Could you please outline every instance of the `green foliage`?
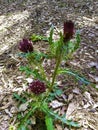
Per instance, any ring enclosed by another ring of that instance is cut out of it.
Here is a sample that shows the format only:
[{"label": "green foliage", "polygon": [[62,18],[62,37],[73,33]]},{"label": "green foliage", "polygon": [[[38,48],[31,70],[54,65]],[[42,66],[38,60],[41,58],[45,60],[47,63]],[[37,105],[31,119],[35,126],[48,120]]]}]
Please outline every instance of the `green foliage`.
[{"label": "green foliage", "polygon": [[[33,52],[23,53],[19,54],[20,57],[23,58],[27,59],[27,63],[28,62],[26,66],[22,66],[20,67],[20,71],[25,72],[27,76],[33,76],[33,79],[37,79],[45,82],[47,88],[45,93],[43,94],[37,95],[31,94],[33,93],[24,92],[24,95],[30,99],[32,99],[31,102],[29,102],[27,110],[25,114],[24,114],[20,112],[17,116],[18,121],[19,121],[17,130],[28,130],[28,125],[30,125],[32,116],[34,116],[36,112],[40,111],[44,113],[44,118],[47,129],[48,130],[54,130],[54,125],[53,125],[56,120],[58,120],[62,123],[72,127],[76,127],[78,128],[80,127],[78,123],[71,120],[67,120],[65,115],[61,116],[57,113],[54,112],[49,108],[48,103],[54,99],[58,96],[62,96],[60,95],[64,92],[62,90],[58,88],[56,82],[55,82],[57,74],[68,74],[74,76],[77,80],[81,81],[86,85],[88,85],[90,82],[87,80],[82,76],[81,76],[77,73],[67,68],[60,69],[60,65],[62,60],[69,60],[73,53],[74,52],[79,48],[81,39],[80,40],[80,36],[78,32],[77,31],[75,39],[74,41],[70,41],[64,42],[64,37],[62,33],[63,32],[59,32],[59,39],[56,41],[54,41],[53,36],[54,32],[54,28],[52,25],[48,39],[47,37],[46,37],[34,34],[31,36],[31,40],[34,42],[39,41],[45,41],[49,43],[49,51],[44,53],[43,52],[39,52],[34,50]],[[52,81],[48,80],[51,78],[47,76],[45,72],[46,71],[43,66],[43,60],[46,59],[46,60],[49,59],[51,60],[52,58],[55,59],[56,64],[54,68],[54,71],[51,77],[52,79]],[[18,94],[14,93],[13,97],[21,103],[26,103],[28,98],[25,98]],[[36,84],[34,87],[38,87]]]},{"label": "green foliage", "polygon": [[[69,126],[76,127],[80,128],[78,127],[80,127],[78,123],[76,122],[71,121],[73,120],[67,120],[65,114],[64,116],[60,116],[56,113],[55,113],[50,109],[48,107],[46,103],[43,103],[42,107],[41,105],[42,112],[43,110],[46,114],[47,115],[51,118],[55,120],[59,120],[63,123]],[[50,118],[50,120],[51,120],[51,119]]]},{"label": "green foliage", "polygon": [[31,40],[34,42],[43,40],[41,41],[48,41],[48,38],[46,37],[34,34],[31,36]]},{"label": "green foliage", "polygon": [[57,97],[58,96],[62,96],[60,95],[64,93],[63,92],[61,88],[60,90],[59,88],[55,86],[53,92],[50,92],[49,97],[48,95],[47,101],[51,101]]},{"label": "green foliage", "polygon": [[45,121],[47,129],[48,130],[54,130],[53,121],[53,119],[49,116],[46,115],[45,117]]},{"label": "green foliage", "polygon": [[81,40],[80,36],[80,32],[78,31],[77,30],[76,37],[76,43],[74,48],[74,52],[75,51],[79,48]]},{"label": "green foliage", "polygon": [[33,74],[33,70],[32,72],[31,69],[29,67],[25,66],[20,66],[19,70],[26,73],[27,76],[29,76]]},{"label": "green foliage", "polygon": [[38,106],[34,105],[29,109],[28,113],[24,116],[20,122],[20,124],[18,126],[18,130],[28,130],[28,126],[30,123],[30,118],[37,108],[37,107]]},{"label": "green foliage", "polygon": [[53,24],[50,30],[50,34],[48,40],[50,45],[53,44],[53,35],[54,31],[54,27]]},{"label": "green foliage", "polygon": [[27,126],[23,125],[19,126],[20,127],[16,130],[29,130]]},{"label": "green foliage", "polygon": [[27,52],[26,57],[29,61],[30,62],[36,62],[34,61],[38,62],[41,62],[45,57],[47,60],[48,56],[48,55],[41,52],[34,51],[33,53],[28,53]]},{"label": "green foliage", "polygon": [[19,102],[24,103],[27,101],[26,98],[21,97],[21,96],[16,93],[14,93],[13,95],[13,99],[14,98],[19,101]]},{"label": "green foliage", "polygon": [[33,70],[26,66],[21,66],[20,69],[20,71],[25,72],[27,76],[27,77],[31,75],[34,76],[35,79],[38,79],[43,80],[42,76],[39,74],[39,70],[37,69],[35,69]]},{"label": "green foliage", "polygon": [[86,85],[90,84],[90,81],[89,81],[85,78],[82,76],[81,76],[75,72],[72,71],[72,70],[65,68],[67,69],[62,69],[58,70],[58,74],[68,74],[73,76],[78,80],[82,82]]},{"label": "green foliage", "polygon": [[15,127],[11,125],[8,130],[15,130]]}]

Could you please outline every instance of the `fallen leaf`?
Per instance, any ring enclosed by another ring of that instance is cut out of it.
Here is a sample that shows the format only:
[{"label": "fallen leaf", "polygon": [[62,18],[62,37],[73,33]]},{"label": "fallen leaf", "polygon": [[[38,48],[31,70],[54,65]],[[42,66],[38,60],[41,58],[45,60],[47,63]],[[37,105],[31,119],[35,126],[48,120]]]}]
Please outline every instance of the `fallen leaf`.
[{"label": "fallen leaf", "polygon": [[7,113],[10,117],[14,117],[13,116],[8,109],[5,109],[6,115]]},{"label": "fallen leaf", "polygon": [[79,88],[76,88],[72,90],[74,92],[72,93],[79,94],[80,94]]},{"label": "fallen leaf", "polygon": [[98,88],[98,84],[96,84],[96,88]]},{"label": "fallen leaf", "polygon": [[85,108],[85,109],[91,106],[87,101],[87,104],[86,104],[82,107]]},{"label": "fallen leaf", "polygon": [[70,130],[67,128],[67,127],[63,129],[65,130]]},{"label": "fallen leaf", "polygon": [[25,103],[20,105],[19,108],[20,113],[21,111],[25,111],[27,108],[29,104],[29,102],[27,102]]},{"label": "fallen leaf", "polygon": [[73,98],[73,93],[72,93],[68,95],[68,101],[71,101]]},{"label": "fallen leaf", "polygon": [[94,68],[98,69],[98,63],[96,62],[91,62],[89,63],[88,64],[88,68],[96,67]]},{"label": "fallen leaf", "polygon": [[92,98],[91,97],[90,93],[89,92],[85,92],[84,95],[84,96],[91,105],[94,105],[94,102]]},{"label": "fallen leaf", "polygon": [[70,116],[77,108],[78,104],[75,102],[71,102],[68,106],[68,108],[66,114],[66,118],[68,119],[72,118]]},{"label": "fallen leaf", "polygon": [[91,77],[96,84],[98,81],[98,76],[93,75],[89,74],[90,78]]},{"label": "fallen leaf", "polygon": [[55,130],[63,130],[61,126],[62,125],[56,124],[56,128],[58,129]]},{"label": "fallen leaf", "polygon": [[26,79],[28,83],[32,83],[33,79],[32,78],[28,78]]},{"label": "fallen leaf", "polygon": [[33,115],[31,119],[31,124],[35,125],[36,123],[36,119]]}]

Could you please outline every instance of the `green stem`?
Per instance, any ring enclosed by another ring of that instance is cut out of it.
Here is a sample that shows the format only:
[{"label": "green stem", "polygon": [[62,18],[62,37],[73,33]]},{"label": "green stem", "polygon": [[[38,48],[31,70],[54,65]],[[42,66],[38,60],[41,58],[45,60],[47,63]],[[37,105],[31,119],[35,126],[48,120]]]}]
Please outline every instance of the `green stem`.
[{"label": "green stem", "polygon": [[58,58],[57,56],[56,66],[53,74],[52,82],[50,87],[50,91],[52,91],[55,80],[57,74],[58,68],[60,64],[61,60],[61,52]]}]

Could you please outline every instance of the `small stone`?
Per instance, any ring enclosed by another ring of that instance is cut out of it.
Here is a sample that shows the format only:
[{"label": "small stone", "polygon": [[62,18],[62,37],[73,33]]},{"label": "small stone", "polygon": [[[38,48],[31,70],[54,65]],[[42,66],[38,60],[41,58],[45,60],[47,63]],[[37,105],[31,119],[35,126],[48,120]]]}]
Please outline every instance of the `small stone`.
[{"label": "small stone", "polygon": [[95,26],[95,29],[98,30],[98,26]]},{"label": "small stone", "polygon": [[28,78],[26,79],[28,82],[29,83],[33,82],[33,79],[32,78]]},{"label": "small stone", "polygon": [[71,101],[73,98],[73,94],[69,94],[68,97],[68,101]]},{"label": "small stone", "polygon": [[57,108],[63,106],[63,103],[60,102],[56,100],[52,101],[52,103],[51,101],[50,106],[52,106],[52,108]]},{"label": "small stone", "polygon": [[78,94],[80,94],[80,92],[78,88],[74,88],[76,89],[73,89],[73,93]]},{"label": "small stone", "polygon": [[12,114],[15,113],[17,113],[17,109],[14,107],[13,106],[10,110]]},{"label": "small stone", "polygon": [[89,33],[88,36],[91,37],[95,37],[95,34],[91,33]]}]

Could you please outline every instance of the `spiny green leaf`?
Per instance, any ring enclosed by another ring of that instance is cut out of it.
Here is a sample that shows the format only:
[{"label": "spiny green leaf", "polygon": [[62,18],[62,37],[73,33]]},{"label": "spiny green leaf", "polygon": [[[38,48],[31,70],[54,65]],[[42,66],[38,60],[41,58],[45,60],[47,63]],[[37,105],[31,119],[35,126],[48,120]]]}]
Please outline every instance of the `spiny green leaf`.
[{"label": "spiny green leaf", "polygon": [[76,42],[74,47],[74,51],[75,51],[79,48],[81,40],[80,35],[80,33],[78,31],[76,34]]},{"label": "spiny green leaf", "polygon": [[34,42],[43,40],[41,41],[48,41],[48,38],[46,37],[34,34],[31,36],[31,40]]},{"label": "spiny green leaf", "polygon": [[50,34],[48,40],[49,38],[49,44],[51,45],[53,42],[53,35],[54,31],[54,27],[53,24],[50,30]]},{"label": "spiny green leaf", "polygon": [[63,69],[65,70],[60,69],[62,70],[58,70],[58,74],[66,73],[67,74],[74,76],[74,77],[82,82],[87,85],[90,84],[90,81],[89,81],[75,72],[72,71],[68,69]]},{"label": "spiny green leaf", "polygon": [[41,110],[45,112],[47,116],[49,116],[55,120],[59,120],[63,123],[69,126],[78,127],[80,127],[78,123],[76,122],[71,121],[73,120],[67,120],[65,114],[64,116],[60,116],[56,113],[55,113],[51,110],[49,108],[47,104],[48,103],[42,103],[44,104],[40,107],[41,109]]},{"label": "spiny green leaf", "polygon": [[63,123],[69,126],[78,127],[79,127],[79,124],[76,122],[71,121],[73,120],[67,120],[66,117],[62,116],[62,117],[58,115],[58,114],[53,112],[49,110],[48,109],[49,114],[55,118],[57,120],[59,120]]},{"label": "spiny green leaf", "polygon": [[32,116],[32,115],[37,108],[36,104],[34,107],[34,104],[31,108],[30,110],[29,108],[29,112],[22,118],[22,120],[18,126],[18,130],[28,130],[27,127],[30,122],[29,118],[30,120],[30,116]]},{"label": "spiny green leaf", "polygon": [[48,55],[45,54],[41,52],[34,51],[33,53],[27,53],[26,58],[31,60],[31,62],[36,61],[38,62],[42,60],[42,58],[48,58]]},{"label": "spiny green leaf", "polygon": [[54,42],[52,43],[54,44],[50,44],[50,51],[53,56],[56,56],[56,52],[58,45],[58,41]]},{"label": "spiny green leaf", "polygon": [[24,125],[22,125],[19,127],[18,128],[17,130],[30,130]]},{"label": "spiny green leaf", "polygon": [[20,102],[25,103],[27,100],[21,97],[21,95],[19,95],[16,93],[13,94],[13,98],[15,98],[17,100],[22,101]]},{"label": "spiny green leaf", "polygon": [[19,70],[26,73],[27,76],[29,76],[33,74],[33,72],[29,67],[25,66],[20,66]]},{"label": "spiny green leaf", "polygon": [[39,74],[39,70],[37,69],[31,70],[29,67],[25,66],[21,66],[19,69],[24,72],[25,72],[27,76],[33,75],[35,79],[38,79],[43,80],[42,76]]},{"label": "spiny green leaf", "polygon": [[47,101],[52,101],[55,97],[60,96],[62,96],[60,95],[64,92],[60,89],[59,90],[56,86],[56,89],[52,90],[54,91],[50,93],[48,99],[47,97]]},{"label": "spiny green leaf", "polygon": [[23,118],[23,115],[20,113],[17,114],[17,119],[20,120]]},{"label": "spiny green leaf", "polygon": [[26,58],[26,53],[22,53],[24,52],[18,54],[18,56],[22,58]]}]

